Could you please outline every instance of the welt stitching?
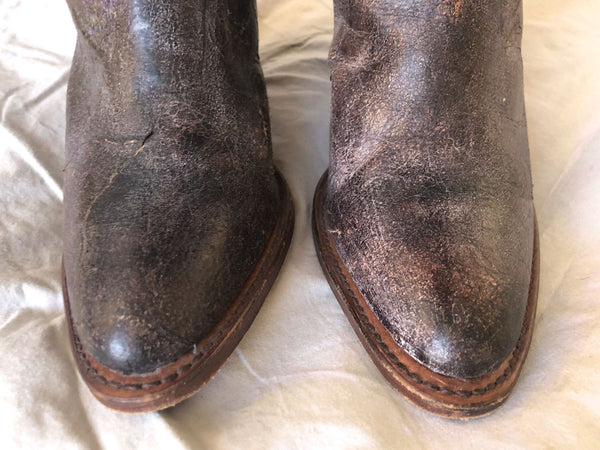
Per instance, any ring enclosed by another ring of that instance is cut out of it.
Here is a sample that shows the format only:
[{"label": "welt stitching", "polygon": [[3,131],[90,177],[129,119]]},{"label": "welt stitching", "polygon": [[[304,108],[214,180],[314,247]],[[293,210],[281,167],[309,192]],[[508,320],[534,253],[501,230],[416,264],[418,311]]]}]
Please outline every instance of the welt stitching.
[{"label": "welt stitching", "polygon": [[[345,288],[345,292],[349,293],[353,304],[359,316],[363,330],[370,335],[375,340],[394,366],[411,379],[418,384],[422,385],[431,390],[447,395],[452,395],[467,398],[474,396],[481,396],[494,389],[511,375],[516,366],[516,358],[521,354],[522,350],[523,339],[526,333],[526,327],[522,328],[519,338],[509,362],[508,366],[500,376],[483,388],[471,390],[451,390],[426,381],[413,372],[405,365],[392,353],[368,318],[350,286],[349,282],[344,275],[338,259],[335,254],[331,245],[329,236],[324,236],[320,241],[325,243],[326,250],[330,259],[334,261],[334,269],[336,273],[336,278],[342,280]],[[316,218],[321,224],[324,235],[326,229],[323,216]],[[525,318],[527,318],[532,303],[528,301],[525,314]]]},{"label": "welt stitching", "polygon": [[88,374],[103,384],[117,389],[128,390],[140,390],[152,388],[166,383],[174,381],[179,377],[190,370],[193,364],[202,357],[204,356],[204,352],[199,352],[190,362],[178,368],[172,373],[159,380],[146,383],[121,383],[107,379],[106,377],[99,375],[96,369],[92,365],[83,349],[79,339],[73,329],[73,333],[75,345],[78,355],[82,358],[83,364],[87,370]]},{"label": "welt stitching", "polygon": [[[73,330],[73,339],[77,353],[81,357],[88,374],[98,381],[103,384],[119,390],[140,390],[149,389],[167,383],[172,382],[183,375],[191,369],[194,363],[203,357],[207,352],[200,351],[191,361],[181,366],[176,368],[174,372],[161,379],[146,383],[121,383],[110,380],[103,376],[98,374],[97,370],[92,366],[74,329]],[[237,315],[239,311],[244,305],[242,302],[237,308],[225,325],[227,328]],[[223,331],[219,330],[210,343],[210,347],[214,346],[216,340],[221,337]],[[69,320],[72,320],[69,313]]]}]

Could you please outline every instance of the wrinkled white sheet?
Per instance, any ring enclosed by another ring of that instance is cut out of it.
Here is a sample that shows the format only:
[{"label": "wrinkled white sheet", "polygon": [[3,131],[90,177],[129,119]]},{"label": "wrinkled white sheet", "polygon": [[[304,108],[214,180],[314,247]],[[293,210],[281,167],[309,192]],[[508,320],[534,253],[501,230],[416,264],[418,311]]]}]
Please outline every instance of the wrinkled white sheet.
[{"label": "wrinkled white sheet", "polygon": [[526,0],[523,50],[532,165],[542,253],[541,286],[534,339],[519,384],[507,404],[489,417],[467,422],[444,420],[413,407],[390,387],[371,362],[342,313],[318,265],[311,237],[310,208],[315,183],[327,164],[329,112],[329,77],[326,59],[332,31],[332,0],[259,0],[261,51],[270,99],[275,159],[292,187],[297,217],[295,233],[288,258],[272,291],[250,331],[217,376],[194,397],[167,411],[135,416],[116,413],[96,402],[77,374],[69,348],[60,288],[62,173],[64,163],[65,91],[75,34],[66,5],[59,0],[0,0],[0,447],[109,448],[420,448],[425,447],[592,448],[600,446],[600,232],[600,0]]}]

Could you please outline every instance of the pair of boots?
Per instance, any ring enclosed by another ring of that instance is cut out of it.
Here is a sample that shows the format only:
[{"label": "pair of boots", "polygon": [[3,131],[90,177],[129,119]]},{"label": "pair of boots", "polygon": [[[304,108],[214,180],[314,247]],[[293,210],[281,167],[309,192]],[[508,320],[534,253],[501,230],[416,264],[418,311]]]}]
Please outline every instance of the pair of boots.
[{"label": "pair of boots", "polygon": [[[273,166],[266,93],[258,55],[255,0],[181,0],[135,1],[67,0],[79,33],[68,89],[65,188],[64,298],[73,352],[82,377],[98,400],[119,411],[136,412],[166,408],[193,394],[216,373],[251,324],[283,263],[293,230],[293,205],[285,180]],[[363,345],[385,377],[411,401],[428,410],[449,417],[470,417],[486,413],[503,403],[515,383],[529,346],[536,307],[538,254],[523,97],[520,45],[522,20],[520,0],[335,0],[335,33],[330,55],[333,91],[329,169],[317,186],[314,204],[314,233],[318,256],[334,292]]]}]

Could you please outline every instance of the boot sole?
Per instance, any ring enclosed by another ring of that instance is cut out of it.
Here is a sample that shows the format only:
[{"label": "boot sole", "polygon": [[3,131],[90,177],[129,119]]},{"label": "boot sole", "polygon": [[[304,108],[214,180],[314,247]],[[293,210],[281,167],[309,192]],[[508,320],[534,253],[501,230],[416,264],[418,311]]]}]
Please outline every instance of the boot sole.
[{"label": "boot sole", "polygon": [[277,177],[281,199],[279,213],[275,226],[265,249],[254,270],[246,282],[242,291],[222,319],[207,337],[195,345],[193,349],[173,363],[159,368],[151,373],[144,374],[126,375],[112,370],[95,360],[86,352],[73,328],[68,295],[67,282],[63,266],[63,295],[72,351],[79,372],[93,395],[102,403],[110,408],[121,412],[134,413],[154,411],[170,407],[193,395],[215,375],[238,344],[252,323],[272,286],[283,263],[292,238],[294,223],[294,210],[290,192],[286,182],[278,172]]},{"label": "boot sole", "polygon": [[430,412],[444,417],[466,419],[484,415],[499,407],[505,402],[516,383],[530,346],[536,310],[539,278],[539,241],[537,223],[535,224],[534,249],[530,287],[524,322],[517,344],[507,359],[491,372],[479,377],[465,380],[441,375],[425,367],[400,348],[389,333],[379,321],[360,292],[338,254],[333,240],[326,227],[323,206],[327,177],[326,171],[316,188],[313,205],[313,234],[318,257],[329,284],[351,325],[376,366],[389,382],[412,403]]}]

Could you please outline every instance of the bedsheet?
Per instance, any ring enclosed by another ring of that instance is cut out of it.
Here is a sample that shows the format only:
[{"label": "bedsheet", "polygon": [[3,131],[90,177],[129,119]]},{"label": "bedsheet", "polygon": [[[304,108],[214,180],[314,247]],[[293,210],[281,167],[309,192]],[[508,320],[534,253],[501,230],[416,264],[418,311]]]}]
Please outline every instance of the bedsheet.
[{"label": "bedsheet", "polygon": [[585,448],[600,447],[600,83],[600,0],[524,0],[525,20],[523,46],[526,97],[535,197],[541,240],[541,283],[533,343],[518,385],[506,405],[490,416],[466,422],[441,419],[413,406],[391,388],[372,363],[345,318],[320,269],[312,242],[310,217],[313,189],[327,165],[330,90],[327,54],[331,38],[333,18],[331,0],[259,0],[260,50],[269,94],[275,161],[291,185],[296,209],[296,229],[287,260],[256,321],[219,373],[199,393],[168,411],[130,416],[108,410],[94,399],[78,375],[69,348],[60,285],[62,190],[62,171],[64,164],[65,92],[76,34],[65,2],[53,0],[0,0],[0,447],[5,448],[247,448]]}]

